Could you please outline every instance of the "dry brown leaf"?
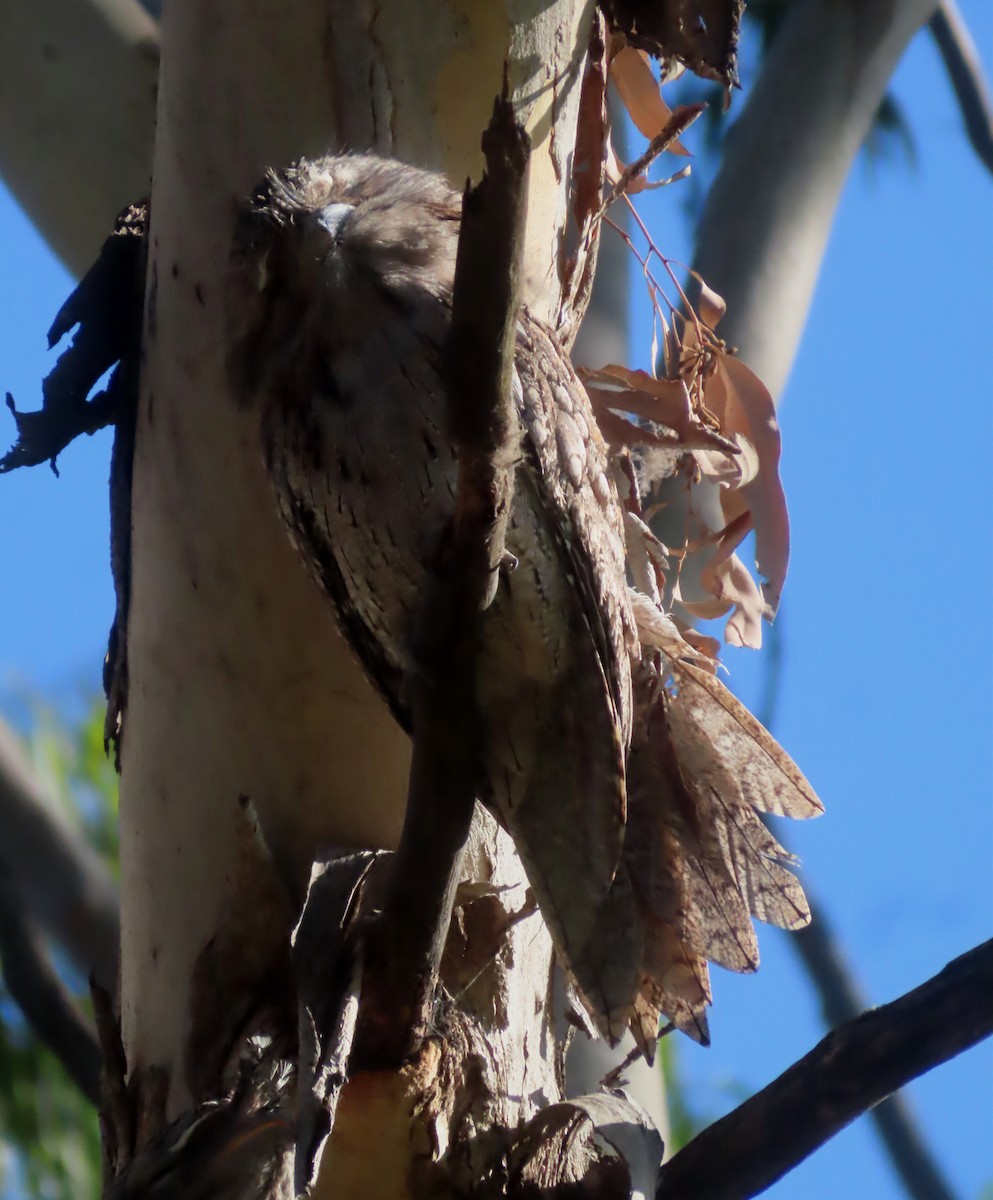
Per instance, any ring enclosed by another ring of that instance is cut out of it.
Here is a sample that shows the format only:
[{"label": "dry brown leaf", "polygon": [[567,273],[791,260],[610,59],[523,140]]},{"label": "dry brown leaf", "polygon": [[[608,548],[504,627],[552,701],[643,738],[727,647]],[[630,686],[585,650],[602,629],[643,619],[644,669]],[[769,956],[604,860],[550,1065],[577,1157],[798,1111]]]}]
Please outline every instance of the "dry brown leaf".
[{"label": "dry brown leaf", "polygon": [[[647,55],[629,46],[624,46],[611,58],[610,75],[633,123],[641,134],[650,140],[662,131],[672,116],[672,111],[662,98],[660,91],[660,85],[653,72]],[[689,151],[677,140],[668,147],[671,152],[688,157]]]},{"label": "dry brown leaf", "polygon": [[596,413],[597,423],[601,433],[613,451],[618,451],[638,445],[648,445],[662,448],[679,449],[683,448],[682,444],[674,433],[668,436],[662,436],[645,426],[636,424],[608,406],[606,400],[611,394],[600,393],[594,396],[594,389],[589,389]]},{"label": "dry brown leaf", "polygon": [[777,610],[787,571],[789,555],[789,523],[785,497],[779,475],[781,442],[779,425],[771,395],[750,369],[738,359],[722,351],[716,353],[717,368],[705,382],[704,397],[708,408],[718,419],[722,433],[730,437],[742,436],[753,447],[759,466],[758,471],[740,485],[740,497],[728,497],[725,505],[740,505],[745,500],[752,514],[756,538],[756,565],[764,580],[762,590],[772,615]]},{"label": "dry brown leaf", "polygon": [[[601,205],[600,216],[604,216],[615,201],[624,196],[630,208],[631,202],[628,194],[632,191],[635,180],[642,178],[655,160],[665,151],[677,143],[679,135],[685,132],[706,110],[706,104],[679,105],[672,112],[667,124],[649,143],[645,150],[628,164],[614,183]],[[688,166],[667,180],[657,184],[644,183],[642,187],[655,187],[664,185],[689,174]],[[644,231],[643,225],[632,206],[636,224]],[[615,163],[619,162],[615,154]]]},{"label": "dry brown leaf", "polygon": [[626,165],[617,154],[613,142],[612,133],[608,132],[605,145],[605,179],[613,185],[617,184],[626,169]]},{"label": "dry brown leaf", "polygon": [[699,293],[696,303],[696,310],[701,320],[712,329],[716,327],[726,311],[726,302],[720,295],[706,284],[698,275]]},{"label": "dry brown leaf", "polygon": [[720,642],[715,638],[701,633],[693,627],[687,627],[682,630],[683,636],[689,643],[712,663],[705,668],[711,673],[716,673],[720,650]]},{"label": "dry brown leaf", "polygon": [[647,191],[657,190],[687,177],[691,174],[691,166],[688,164],[675,173],[660,180],[650,181],[644,172],[631,175],[629,166],[617,154],[613,146],[612,139],[608,138],[606,155],[605,174],[606,179],[616,190],[623,177],[628,176],[623,188],[623,195],[630,196]]},{"label": "dry brown leaf", "polygon": [[[725,640],[727,644],[757,649],[761,648],[762,636],[762,619],[770,615],[762,594],[750,573],[736,554],[725,557],[716,557],[704,566],[700,576],[702,585],[712,592],[721,611],[707,614],[711,616],[722,616],[730,610],[731,614],[725,628]],[[698,605],[686,604],[687,608],[697,616],[705,616]]]},{"label": "dry brown leaf", "polygon": [[[674,431],[682,448],[708,447],[732,454],[737,454],[737,445],[706,423],[694,409],[689,391],[682,380],[660,379],[646,372],[612,364],[598,370],[585,369],[580,372],[598,416],[603,412],[630,413]],[[665,439],[654,438],[650,435],[634,439],[626,444],[643,441],[649,444],[664,445]]]},{"label": "dry brown leaf", "polygon": [[[607,182],[616,187],[628,169],[628,164],[624,162],[616,152],[612,138],[608,135],[606,150],[605,177]],[[674,177],[653,183],[649,181],[645,175],[641,174],[628,180],[625,190],[626,195],[635,195],[647,190],[655,190],[673,181]]]}]

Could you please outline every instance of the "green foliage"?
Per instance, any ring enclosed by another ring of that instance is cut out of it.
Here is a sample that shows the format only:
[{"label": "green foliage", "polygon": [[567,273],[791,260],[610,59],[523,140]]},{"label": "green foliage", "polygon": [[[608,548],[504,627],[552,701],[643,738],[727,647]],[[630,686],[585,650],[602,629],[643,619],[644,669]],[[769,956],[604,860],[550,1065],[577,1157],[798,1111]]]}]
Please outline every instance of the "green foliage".
[{"label": "green foliage", "polygon": [[3,1197],[26,1196],[42,1200],[86,1200],[100,1196],[100,1142],[97,1113],[73,1084],[56,1058],[31,1035],[4,992],[0,990],[0,1193]]},{"label": "green foliage", "polygon": [[[736,1107],[749,1098],[751,1091],[741,1080],[727,1078],[709,1087],[703,1103],[691,1103],[688,1088],[679,1065],[683,1054],[692,1048],[680,1037],[670,1035],[662,1038],[658,1046],[657,1063],[662,1075],[669,1121],[669,1136],[665,1152],[669,1158],[729,1110]],[[698,1098],[702,1089],[696,1086],[694,1093]]]},{"label": "green foliage", "polygon": [[[0,984],[0,1200],[28,1197],[34,1200],[96,1200],[100,1193],[100,1140],[97,1114],[52,1054],[38,1042],[8,994]],[[74,724],[63,721],[50,711],[36,707],[28,747],[37,770],[48,780],[66,815],[103,856],[114,871],[117,867],[117,776],[103,749],[103,705],[95,703],[83,719]],[[89,1010],[86,982],[63,970],[68,985],[79,995],[81,1006]]]},{"label": "green foliage", "polygon": [[677,1152],[711,1122],[694,1111],[688,1101],[687,1089],[679,1068],[679,1056],[680,1048],[676,1038],[670,1035],[662,1038],[659,1043],[657,1060],[663,1079],[669,1122],[669,1141],[666,1147],[667,1157]]},{"label": "green foliage", "polygon": [[105,706],[101,700],[91,705],[86,715],[76,723],[68,723],[46,707],[34,706],[35,724],[29,738],[29,749],[38,773],[49,782],[51,791],[61,802],[63,811],[98,851],[116,875],[118,867],[118,778],[111,758],[105,753],[103,740]]}]

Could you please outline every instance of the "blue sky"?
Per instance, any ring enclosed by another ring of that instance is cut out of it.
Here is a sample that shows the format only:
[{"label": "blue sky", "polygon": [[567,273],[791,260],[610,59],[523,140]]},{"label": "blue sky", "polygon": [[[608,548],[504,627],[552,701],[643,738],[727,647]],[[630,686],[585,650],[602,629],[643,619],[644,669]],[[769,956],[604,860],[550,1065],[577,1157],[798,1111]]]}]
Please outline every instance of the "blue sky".
[{"label": "blue sky", "polygon": [[[857,162],[844,197],[798,361],[783,402],[784,479],[792,517],[793,558],[782,611],[783,670],[776,732],[826,801],[827,816],[789,831],[812,886],[826,902],[872,1002],[883,1003],[928,978],[959,953],[990,936],[993,833],[990,742],[993,702],[989,627],[993,578],[993,371],[989,362],[993,323],[993,187],[971,153],[936,53],[925,35],[913,44],[893,84],[916,138],[918,164]],[[0,713],[21,713],[26,695],[69,705],[96,693],[113,604],[108,565],[107,479],[110,437],[104,433],[75,444],[60,459],[61,479],[44,468],[0,478]],[[805,1053],[822,1036],[816,1005],[784,934],[762,930],[763,967],[745,980],[715,971],[714,1045],[705,1051],[683,1041],[679,1054],[697,1110],[715,1117]],[[44,333],[72,283],[4,191],[0,201],[0,386],[26,408],[37,405],[41,378],[51,365]],[[993,1179],[993,1049],[988,1043],[910,1087],[910,1099],[953,1184],[971,1200]],[[860,1200],[895,1200],[900,1194],[866,1121],[857,1123],[768,1194],[779,1200],[834,1200],[840,1188]],[[673,188],[639,204],[665,253],[685,261],[691,256],[690,233]],[[993,70],[993,9],[986,0],[962,4],[990,74]],[[758,698],[764,667],[760,656],[743,652],[731,659],[732,683],[747,700]],[[13,440],[13,421],[1,413],[0,444]],[[650,335],[636,327],[636,354],[644,354]]]},{"label": "blue sky", "polygon": [[[970,151],[937,54],[926,34],[914,41],[892,85],[916,138],[917,163],[857,161],[844,194],[799,356],[781,407],[784,482],[791,512],[792,556],[780,621],[783,661],[776,731],[828,807],[825,817],[786,830],[813,890],[824,899],[871,1002],[885,1003],[936,973],[947,961],[991,935],[993,673],[988,629],[993,579],[993,184]],[[713,1117],[733,1106],[740,1090],[755,1091],[808,1050],[822,1035],[817,1006],[784,933],[760,930],[763,965],[756,977],[739,978],[716,970],[711,1049],[681,1044],[680,1058],[698,1108]],[[988,1043],[911,1086],[908,1096],[951,1181],[963,1197],[976,1197],[993,1179],[993,1047]],[[835,1200],[840,1188],[861,1200],[889,1200],[902,1194],[863,1119],[766,1194],[779,1200]],[[640,207],[665,254],[688,262],[693,242],[685,221],[673,229],[673,190],[667,188]],[[735,690],[754,705],[762,692],[764,656],[741,650],[729,658]],[[993,6],[978,2],[962,4],[989,74],[993,71]],[[650,334],[637,329],[633,353],[644,355]]]}]

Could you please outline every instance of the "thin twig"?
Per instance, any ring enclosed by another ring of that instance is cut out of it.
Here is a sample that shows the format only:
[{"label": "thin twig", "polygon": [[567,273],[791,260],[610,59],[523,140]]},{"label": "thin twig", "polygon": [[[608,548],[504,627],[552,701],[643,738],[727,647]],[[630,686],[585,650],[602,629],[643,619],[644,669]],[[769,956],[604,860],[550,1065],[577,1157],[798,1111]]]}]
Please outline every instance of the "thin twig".
[{"label": "thin twig", "polygon": [[640,175],[674,142],[690,127],[707,108],[706,104],[691,104],[678,107],[672,113],[664,128],[651,140],[645,151],[628,165],[614,184],[601,205],[598,217],[602,217],[619,196],[625,195],[632,181]]},{"label": "thin twig", "polygon": [[682,1200],[705,1195],[710,1200],[746,1200],[768,1188],[863,1112],[906,1083],[993,1034],[993,940],[957,958],[933,979],[888,1005],[868,1011],[829,1034],[813,1050],[763,1090],[695,1138],[664,1167],[656,1200]]},{"label": "thin twig", "polygon": [[519,299],[529,142],[506,96],[496,102],[493,119],[482,141],[487,171],[480,185],[466,189],[453,292],[453,319],[446,352],[447,424],[457,449],[459,465],[453,524],[424,597],[414,640],[419,669],[406,680],[412,717],[413,749],[406,815],[383,912],[370,940],[353,1067],[397,1065],[415,1049],[430,1027],[434,991],[481,777],[481,731],[476,705],[476,663],[480,616],[492,597],[504,551],[504,533],[509,512],[519,424],[511,392]]},{"label": "thin twig", "polygon": [[0,865],[0,959],[7,988],[37,1036],[53,1053],[82,1092],[95,1106],[99,1105],[101,1090],[101,1058],[96,1038],[52,965],[40,932],[31,919],[26,916],[6,870]]},{"label": "thin twig", "polygon": [[959,107],[970,142],[980,160],[989,172],[993,174],[993,105],[974,41],[954,0],[942,0],[929,22],[929,28],[941,55],[949,78],[955,92]]}]

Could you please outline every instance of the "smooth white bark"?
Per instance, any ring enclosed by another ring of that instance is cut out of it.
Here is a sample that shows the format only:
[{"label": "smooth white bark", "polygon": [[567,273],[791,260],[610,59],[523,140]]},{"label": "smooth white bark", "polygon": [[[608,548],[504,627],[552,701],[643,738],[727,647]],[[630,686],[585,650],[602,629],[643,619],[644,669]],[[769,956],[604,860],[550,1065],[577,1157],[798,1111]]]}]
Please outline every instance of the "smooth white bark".
[{"label": "smooth white bark", "polygon": [[[236,206],[268,167],[345,144],[445,168],[456,182],[479,168],[478,142],[502,83],[503,57],[533,136],[531,301],[544,309],[558,300],[544,284],[568,176],[559,173],[574,131],[580,69],[593,3],[526,6],[515,22],[488,0],[424,9],[399,0],[368,10],[337,0],[295,4],[291,21],[281,0],[173,0],[164,12],[143,376],[134,474],[132,603],[128,642],[131,683],[122,757],[122,1015],[126,1046],[134,1066],[163,1065],[172,1070],[171,1110],[186,1104],[182,1073],[194,961],[211,938],[252,918],[244,909],[245,865],[238,852],[239,796],[251,796],[282,874],[299,887],[317,845],[392,846],[399,832],[410,749],[333,626],[328,604],[306,576],[278,522],[262,468],[255,419],[234,409],[224,371],[224,290],[227,258]],[[567,34],[547,47],[549,29],[561,26]]]}]

